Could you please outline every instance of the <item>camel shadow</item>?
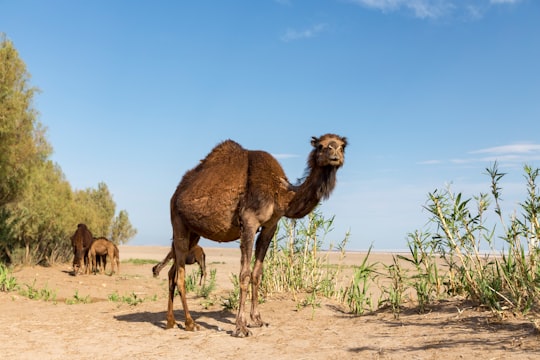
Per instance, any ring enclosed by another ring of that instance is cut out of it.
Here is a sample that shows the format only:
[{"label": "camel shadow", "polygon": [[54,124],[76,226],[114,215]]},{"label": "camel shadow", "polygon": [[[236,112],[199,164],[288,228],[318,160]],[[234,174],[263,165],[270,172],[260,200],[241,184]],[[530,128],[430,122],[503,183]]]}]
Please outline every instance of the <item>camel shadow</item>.
[{"label": "camel shadow", "polygon": [[[203,311],[205,312],[190,311],[190,313],[198,325],[205,329],[217,331],[222,331],[222,327],[218,324],[211,324],[202,320],[204,318],[212,318],[217,322],[226,325],[234,324],[233,320],[235,316],[231,312],[224,310],[218,311]],[[143,311],[145,312],[140,312],[113,316],[118,321],[122,321],[134,323],[150,323],[159,328],[166,329],[166,311],[156,312]],[[176,323],[179,328],[184,329],[183,325],[184,321],[183,311],[175,312]]]},{"label": "camel shadow", "polygon": [[62,272],[71,276],[75,277],[76,275],[74,271],[72,270],[62,270]]}]

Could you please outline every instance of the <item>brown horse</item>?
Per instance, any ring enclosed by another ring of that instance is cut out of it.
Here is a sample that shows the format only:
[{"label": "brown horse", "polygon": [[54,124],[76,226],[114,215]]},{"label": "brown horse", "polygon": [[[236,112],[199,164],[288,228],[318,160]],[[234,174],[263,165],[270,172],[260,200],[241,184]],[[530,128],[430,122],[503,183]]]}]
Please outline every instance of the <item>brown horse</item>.
[{"label": "brown horse", "polygon": [[91,233],[85,224],[80,223],[82,224],[78,224],[77,229],[70,239],[72,244],[74,254],[73,267],[73,274],[76,275],[81,269],[82,265],[88,266],[88,261],[87,254],[90,247],[94,239]]},{"label": "brown horse", "polygon": [[[199,264],[200,270],[201,275],[200,276],[199,287],[202,283],[204,277],[204,282],[206,282],[206,274],[205,253],[202,247],[196,245],[190,249],[188,255],[186,259],[186,264],[191,265],[197,263]],[[164,259],[159,263],[152,268],[153,276],[158,277],[161,270],[167,265],[170,260],[174,258],[172,248]]]},{"label": "brown horse", "polygon": [[[109,259],[111,264],[111,274],[115,272],[115,264],[116,266],[116,272],[119,273],[119,251],[117,246],[106,238],[102,237],[94,240],[91,245],[88,252],[89,263],[92,265],[87,267],[87,273],[94,272],[95,274],[98,270],[101,274],[101,272],[105,272],[106,268],[107,259]],[[99,256],[103,257],[101,264],[100,269],[98,269],[97,258]]]}]

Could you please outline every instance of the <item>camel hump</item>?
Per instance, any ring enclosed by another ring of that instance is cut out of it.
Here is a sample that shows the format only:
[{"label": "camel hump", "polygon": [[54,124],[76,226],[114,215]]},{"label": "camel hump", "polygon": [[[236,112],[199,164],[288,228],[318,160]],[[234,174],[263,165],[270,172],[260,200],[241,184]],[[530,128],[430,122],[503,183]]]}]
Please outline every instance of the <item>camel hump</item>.
[{"label": "camel hump", "polygon": [[210,238],[230,232],[232,236],[237,236],[238,221],[236,212],[246,190],[249,163],[247,150],[232,140],[227,140],[217,145],[196,167],[184,175],[173,196],[171,205],[180,213],[185,220],[195,228],[197,224],[209,218],[218,220],[213,222],[209,232],[205,232],[204,237]]}]

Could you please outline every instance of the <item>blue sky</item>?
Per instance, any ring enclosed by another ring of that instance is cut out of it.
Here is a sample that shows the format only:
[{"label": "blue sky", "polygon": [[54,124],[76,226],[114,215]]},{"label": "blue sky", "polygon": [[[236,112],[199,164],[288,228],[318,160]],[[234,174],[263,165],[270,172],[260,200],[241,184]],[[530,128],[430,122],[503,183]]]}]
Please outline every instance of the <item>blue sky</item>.
[{"label": "blue sky", "polygon": [[[524,195],[523,164],[540,166],[540,1],[530,0],[355,0],[301,1],[60,1],[0,0],[0,30],[14,43],[32,76],[31,83],[42,90],[34,102],[54,150],[53,160],[58,162],[74,189],[92,187],[106,181],[119,209],[126,209],[138,233],[130,245],[169,245],[170,239],[169,200],[183,174],[207,154],[218,143],[231,137],[247,148],[265,150],[277,156],[291,182],[303,175],[311,137],[333,132],[349,138],[345,164],[338,174],[338,184],[333,196],[320,207],[325,216],[335,215],[334,229],[327,239],[337,243],[350,230],[349,250],[367,249],[372,243],[375,250],[405,249],[407,234],[425,226],[429,216],[422,208],[429,192],[451,184],[453,190],[470,196],[490,190],[484,169],[497,159],[501,170],[509,173],[502,183],[505,208],[512,212]],[[202,240],[202,246],[216,245]]]}]

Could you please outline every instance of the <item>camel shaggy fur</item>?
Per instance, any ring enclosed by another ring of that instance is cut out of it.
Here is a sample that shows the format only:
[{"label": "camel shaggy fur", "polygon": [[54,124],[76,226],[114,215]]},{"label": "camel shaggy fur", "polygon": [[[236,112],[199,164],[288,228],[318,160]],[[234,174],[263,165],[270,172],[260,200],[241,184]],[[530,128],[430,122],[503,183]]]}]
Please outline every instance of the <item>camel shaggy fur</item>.
[{"label": "camel shaggy fur", "polygon": [[[188,310],[185,285],[185,265],[190,250],[196,245],[201,237],[220,242],[229,242],[240,238],[241,258],[239,306],[233,336],[242,337],[251,335],[245,313],[245,304],[250,282],[252,292],[251,313],[251,327],[260,327],[267,324],[262,320],[258,308],[258,293],[263,271],[263,263],[267,250],[281,217],[300,218],[312,211],[322,199],[328,198],[335,186],[337,170],[343,165],[345,148],[347,144],[346,138],[333,134],[327,134],[320,137],[313,137],[311,141],[313,148],[308,157],[306,176],[300,185],[291,185],[278,161],[267,152],[247,150],[232,140],[226,140],[218,145],[195,167],[184,175],[171,199],[170,206],[173,235],[172,249],[174,262],[169,271],[169,294],[167,314],[167,329],[176,325],[173,310],[175,288],[178,288],[185,315],[185,329],[191,331],[199,329]],[[255,244],[255,262],[252,270],[251,263],[255,233],[260,231]]]}]

